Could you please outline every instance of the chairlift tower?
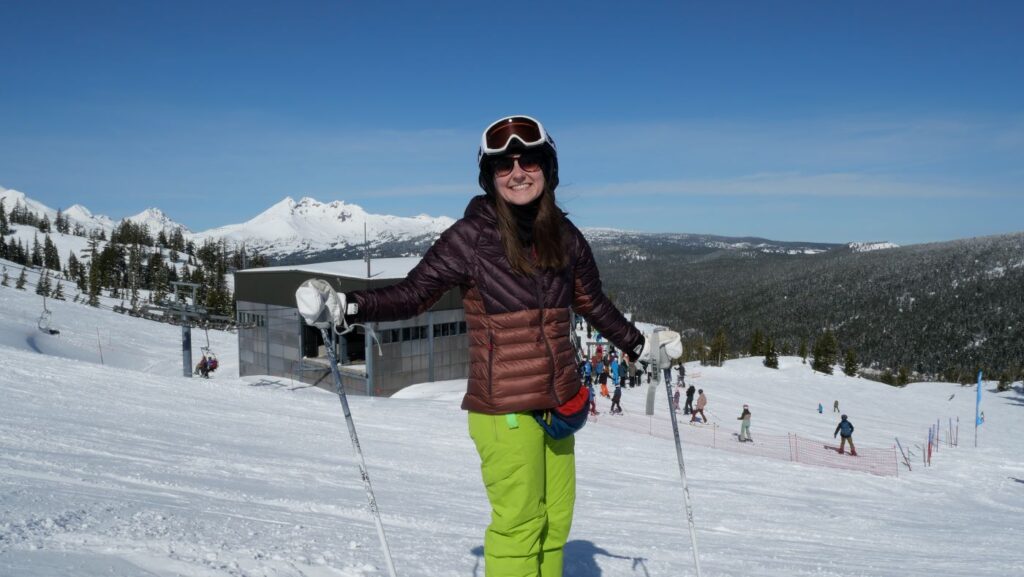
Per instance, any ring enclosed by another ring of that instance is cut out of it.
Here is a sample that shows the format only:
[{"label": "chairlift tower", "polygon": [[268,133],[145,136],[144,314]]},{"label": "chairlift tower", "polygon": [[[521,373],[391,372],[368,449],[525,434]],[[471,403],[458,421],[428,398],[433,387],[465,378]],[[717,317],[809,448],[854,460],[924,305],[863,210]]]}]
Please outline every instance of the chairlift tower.
[{"label": "chairlift tower", "polygon": [[[190,378],[193,373],[191,349],[191,321],[209,318],[207,308],[196,303],[196,291],[200,285],[196,283],[173,281],[172,285],[174,290],[172,300],[162,307],[173,316],[180,315],[181,319],[182,335],[183,373],[185,377]],[[191,289],[190,302],[185,298],[185,289]],[[181,293],[179,297],[179,289],[181,289]]]}]

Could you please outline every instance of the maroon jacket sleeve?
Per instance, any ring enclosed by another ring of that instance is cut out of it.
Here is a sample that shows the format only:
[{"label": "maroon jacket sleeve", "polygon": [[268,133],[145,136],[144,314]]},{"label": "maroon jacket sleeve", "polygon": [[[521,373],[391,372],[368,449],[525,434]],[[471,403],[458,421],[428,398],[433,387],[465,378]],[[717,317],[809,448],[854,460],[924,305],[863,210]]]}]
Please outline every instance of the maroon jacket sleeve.
[{"label": "maroon jacket sleeve", "polygon": [[575,227],[571,227],[575,240],[576,261],[574,273],[574,289],[573,310],[582,316],[607,339],[617,347],[622,350],[635,361],[644,343],[644,336],[632,323],[628,321],[603,292],[599,272],[590,247],[583,235]]},{"label": "maroon jacket sleeve", "polygon": [[470,268],[474,262],[471,256],[477,234],[475,226],[463,218],[447,229],[427,252],[417,266],[400,283],[378,289],[351,292],[346,295],[349,301],[358,303],[358,313],[351,317],[354,322],[371,321],[394,321],[409,318],[425,312],[432,306],[449,290],[457,286],[470,284],[471,275]]}]

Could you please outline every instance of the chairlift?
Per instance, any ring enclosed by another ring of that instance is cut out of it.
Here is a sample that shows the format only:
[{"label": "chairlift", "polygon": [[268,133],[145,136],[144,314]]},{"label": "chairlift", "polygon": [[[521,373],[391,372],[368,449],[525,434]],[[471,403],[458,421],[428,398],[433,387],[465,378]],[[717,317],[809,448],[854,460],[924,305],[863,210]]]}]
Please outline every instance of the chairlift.
[{"label": "chairlift", "polygon": [[43,310],[37,322],[37,326],[40,331],[46,334],[53,335],[58,335],[60,334],[59,330],[51,328],[51,319],[52,313],[46,306],[46,298],[44,295],[43,300]]},{"label": "chairlift", "polygon": [[194,374],[200,375],[204,378],[209,378],[210,374],[217,370],[219,366],[219,361],[216,355],[210,346],[208,330],[208,324],[204,327],[206,345],[201,347],[202,356],[195,369]]}]

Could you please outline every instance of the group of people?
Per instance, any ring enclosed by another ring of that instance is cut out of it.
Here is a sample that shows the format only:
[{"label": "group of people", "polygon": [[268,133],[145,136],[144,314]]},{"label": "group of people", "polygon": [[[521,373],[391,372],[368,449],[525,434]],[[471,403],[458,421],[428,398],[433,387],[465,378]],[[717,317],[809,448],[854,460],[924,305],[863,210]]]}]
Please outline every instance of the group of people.
[{"label": "group of people", "polygon": [[601,396],[610,399],[609,387],[627,386],[631,388],[640,385],[643,371],[625,355],[620,357],[613,347],[606,355],[602,345],[598,345],[594,356],[583,362],[581,368],[584,386],[588,386],[596,381],[600,388]]},{"label": "group of people", "polygon": [[209,375],[217,369],[219,364],[216,356],[212,355],[208,356],[204,354],[196,366],[194,373],[200,375],[204,378],[209,378]]},{"label": "group of people", "polygon": [[[685,390],[685,403],[682,410],[684,415],[691,415],[690,422],[707,422],[707,418],[704,412],[707,402],[707,398],[704,393],[703,389],[698,389],[692,384]],[[682,383],[679,383],[673,396],[674,411],[679,412],[680,391],[682,390]],[[697,394],[696,403],[696,409],[694,406],[694,398]]]}]

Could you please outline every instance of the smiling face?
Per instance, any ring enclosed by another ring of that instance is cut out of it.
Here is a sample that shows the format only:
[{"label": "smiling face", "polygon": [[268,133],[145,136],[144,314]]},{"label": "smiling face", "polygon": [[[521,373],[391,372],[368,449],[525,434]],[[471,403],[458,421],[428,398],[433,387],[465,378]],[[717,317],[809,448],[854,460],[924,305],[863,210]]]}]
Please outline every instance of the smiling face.
[{"label": "smiling face", "polygon": [[[500,177],[496,172],[494,179],[494,189],[506,202],[516,205],[526,205],[538,198],[543,191],[546,183],[544,171],[540,169],[529,171],[522,168],[518,160],[513,163],[511,172]],[[512,155],[512,158],[518,159],[520,155]]]}]

